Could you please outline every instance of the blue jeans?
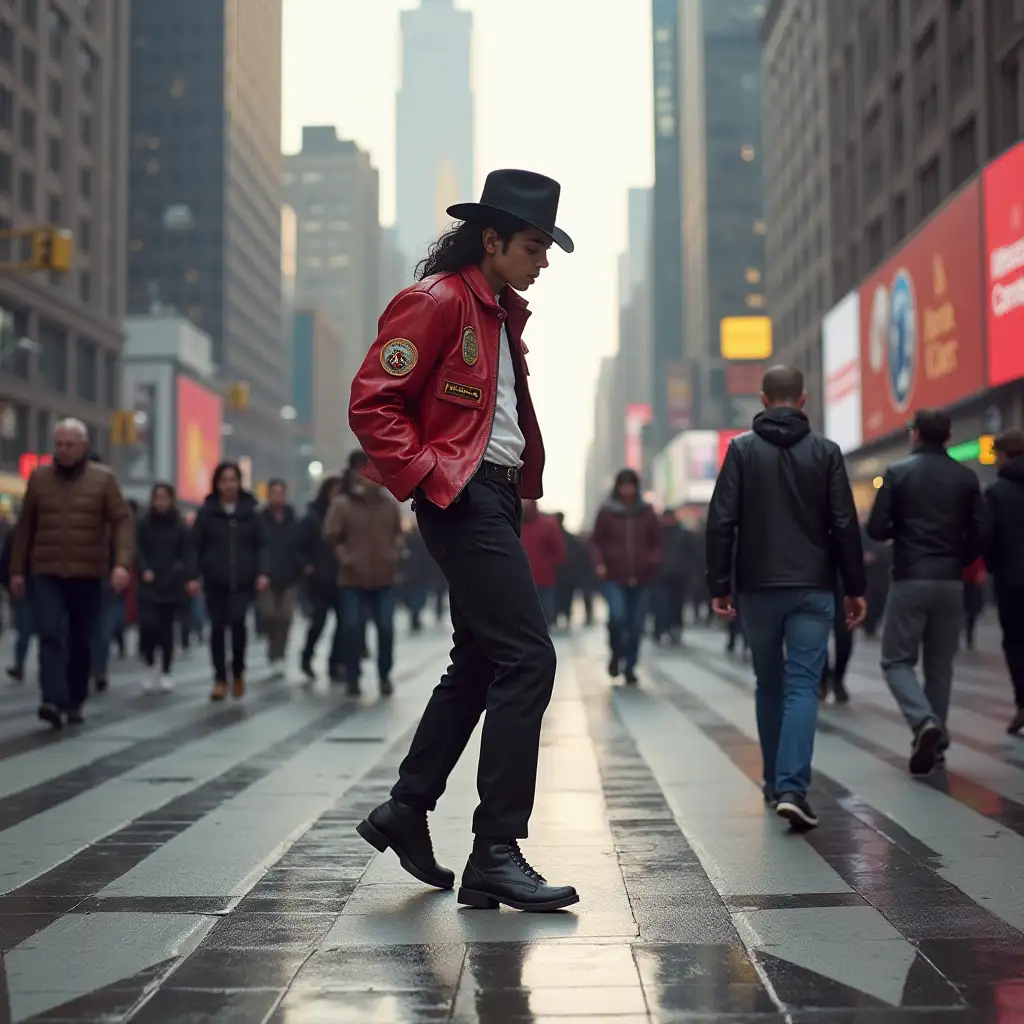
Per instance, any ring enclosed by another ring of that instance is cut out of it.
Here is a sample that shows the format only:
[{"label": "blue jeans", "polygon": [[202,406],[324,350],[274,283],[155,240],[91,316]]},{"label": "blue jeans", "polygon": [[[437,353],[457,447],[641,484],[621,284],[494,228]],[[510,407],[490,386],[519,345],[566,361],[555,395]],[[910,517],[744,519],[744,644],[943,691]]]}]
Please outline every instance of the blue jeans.
[{"label": "blue jeans", "polygon": [[821,675],[828,654],[828,643],[835,613],[835,596],[832,591],[807,588],[777,589],[740,593],[738,607],[756,675],[756,714],[763,759],[765,786],[775,794],[792,793],[804,796],[809,789]]},{"label": "blue jeans", "polygon": [[633,672],[637,663],[641,637],[648,614],[649,602],[649,589],[643,586],[628,586],[606,582],[603,586],[603,593],[608,606],[609,620],[609,640],[612,656],[621,662],[625,672]]},{"label": "blue jeans", "polygon": [[100,607],[100,580],[93,578],[61,578],[43,575],[34,577],[32,584],[33,613],[38,635],[39,649],[39,675],[43,702],[52,703],[64,711],[80,707],[87,698],[90,667],[90,639]]},{"label": "blue jeans", "polygon": [[35,632],[35,620],[32,595],[32,580],[29,576],[26,580],[26,595],[21,599],[12,600],[12,617],[16,633],[13,667],[23,671],[31,638]]},{"label": "blue jeans", "polygon": [[108,674],[110,649],[117,631],[124,626],[125,612],[124,595],[115,593],[107,578],[99,582],[101,587],[99,612],[95,617],[91,636],[90,649],[91,675],[95,678],[105,678]]},{"label": "blue jeans", "polygon": [[368,589],[341,587],[339,591],[339,632],[342,637],[342,659],[345,669],[347,683],[353,685],[359,683],[362,651],[366,622],[373,620],[378,640],[376,644],[379,679],[390,678],[393,664],[395,593],[393,588]]}]

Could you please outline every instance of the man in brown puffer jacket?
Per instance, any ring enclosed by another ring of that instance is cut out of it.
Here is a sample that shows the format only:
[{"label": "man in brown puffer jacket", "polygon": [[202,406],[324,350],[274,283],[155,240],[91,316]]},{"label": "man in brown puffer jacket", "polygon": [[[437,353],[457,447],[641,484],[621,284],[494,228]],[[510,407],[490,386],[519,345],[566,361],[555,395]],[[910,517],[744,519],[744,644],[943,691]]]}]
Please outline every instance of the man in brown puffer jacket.
[{"label": "man in brown puffer jacket", "polygon": [[348,492],[333,499],[325,521],[324,538],[334,551],[338,565],[338,620],[341,633],[345,675],[349,696],[359,696],[360,659],[366,619],[372,618],[376,629],[378,669],[381,695],[392,694],[390,675],[393,663],[395,590],[402,540],[401,518],[398,505],[382,487],[364,478],[352,476]]},{"label": "man in brown puffer jacket", "polygon": [[[88,433],[83,422],[67,418],[56,425],[53,464],[36,469],[28,481],[11,553],[11,594],[18,598],[26,593],[26,576],[31,576],[31,597],[39,641],[39,667],[42,698],[38,716],[55,728],[83,722],[81,707],[87,696],[90,667],[90,637],[101,602],[101,580],[109,571],[112,588],[121,593],[127,586],[134,553],[134,534],[131,514],[111,469],[87,459]],[[110,571],[111,547],[115,567]]]}]

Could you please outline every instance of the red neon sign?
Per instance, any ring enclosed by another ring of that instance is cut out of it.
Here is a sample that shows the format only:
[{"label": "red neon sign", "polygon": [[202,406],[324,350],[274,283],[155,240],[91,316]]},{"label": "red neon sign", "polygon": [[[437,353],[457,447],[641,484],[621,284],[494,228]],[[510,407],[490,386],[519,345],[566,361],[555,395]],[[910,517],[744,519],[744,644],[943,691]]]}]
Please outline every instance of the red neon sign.
[{"label": "red neon sign", "polygon": [[52,464],[52,455],[48,453],[23,453],[19,458],[18,466],[19,476],[26,481],[39,466],[46,466]]}]

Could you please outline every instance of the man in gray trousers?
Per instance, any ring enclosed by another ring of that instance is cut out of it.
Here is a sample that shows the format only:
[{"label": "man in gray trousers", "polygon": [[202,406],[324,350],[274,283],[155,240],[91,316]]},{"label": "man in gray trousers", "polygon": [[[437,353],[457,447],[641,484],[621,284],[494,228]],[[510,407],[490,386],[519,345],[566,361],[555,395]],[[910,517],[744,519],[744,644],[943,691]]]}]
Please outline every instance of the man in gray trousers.
[{"label": "man in gray trousers", "polygon": [[[984,506],[978,479],[974,472],[950,458],[946,450],[951,431],[951,419],[940,411],[918,410],[912,423],[913,453],[888,468],[869,518],[866,531],[873,540],[893,542],[892,583],[886,604],[881,664],[888,685],[914,735],[909,767],[912,774],[924,776],[944,761],[944,751],[949,744],[946,727],[952,685],[953,661],[958,648],[963,608],[962,572],[983,550]],[[914,668],[922,652],[924,687],[920,685]]]}]

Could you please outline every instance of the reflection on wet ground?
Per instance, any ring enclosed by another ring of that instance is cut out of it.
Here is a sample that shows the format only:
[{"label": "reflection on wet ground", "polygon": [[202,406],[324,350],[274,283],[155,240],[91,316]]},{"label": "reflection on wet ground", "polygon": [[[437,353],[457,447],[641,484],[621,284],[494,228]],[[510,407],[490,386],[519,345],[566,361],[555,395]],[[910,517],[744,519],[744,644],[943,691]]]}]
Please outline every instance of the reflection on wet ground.
[{"label": "reflection on wet ground", "polygon": [[[921,783],[905,774],[907,736],[877,675],[877,648],[863,644],[855,657],[849,708],[823,708],[813,798],[822,826],[804,837],[791,835],[763,807],[748,666],[722,655],[720,634],[694,632],[684,653],[653,652],[637,691],[611,686],[603,674],[599,634],[560,639],[560,680],[545,729],[537,807],[525,849],[545,875],[577,884],[583,901],[570,911],[546,916],[471,910],[410,880],[390,854],[377,855],[352,832],[365,810],[386,797],[418,713],[444,661],[443,637],[410,638],[402,647],[406,667],[394,700],[353,702],[290,681],[257,685],[246,708],[210,709],[202,682],[183,686],[158,707],[125,690],[96,705],[86,731],[58,743],[33,735],[22,694],[0,693],[0,1022],[134,1021],[149,1024],[360,1024],[726,1021],[837,1024],[1024,1024],[1024,747],[1001,731],[1012,703],[1002,664],[994,653],[974,655],[959,666],[949,769]],[[474,749],[468,750],[432,823],[440,859],[459,868],[469,849],[467,826],[475,802]]]}]

